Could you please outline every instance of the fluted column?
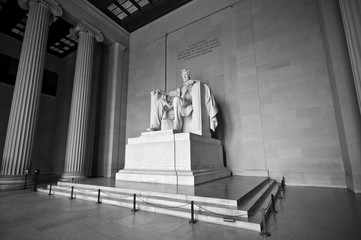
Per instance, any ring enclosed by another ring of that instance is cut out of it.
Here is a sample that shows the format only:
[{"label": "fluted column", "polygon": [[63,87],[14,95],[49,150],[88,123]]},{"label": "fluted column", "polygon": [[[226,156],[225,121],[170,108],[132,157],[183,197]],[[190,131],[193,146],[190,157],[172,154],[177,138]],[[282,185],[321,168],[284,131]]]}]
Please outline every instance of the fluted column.
[{"label": "fluted column", "polygon": [[75,27],[70,30],[72,34],[78,37],[78,48],[77,52],[75,72],[70,115],[68,133],[66,152],[65,167],[62,180],[73,179],[85,178],[86,145],[88,124],[89,107],[91,88],[91,80],[93,57],[93,49],[95,40],[101,42],[103,38],[102,34],[96,29],[84,21],[80,21]]},{"label": "fluted column", "polygon": [[42,84],[45,59],[50,18],[52,15],[59,16],[62,14],[62,10],[56,2],[52,0],[19,0],[19,5],[24,9],[29,10],[23,42],[19,61],[10,114],[7,131],[2,161],[0,176],[0,185],[15,184],[22,179],[26,169],[30,167],[30,162],[36,123],[40,96]]},{"label": "fluted column", "polygon": [[361,2],[358,0],[339,0],[340,7],[344,26],[347,43],[348,46],[351,63],[354,79],[359,106],[360,114],[361,112]]}]

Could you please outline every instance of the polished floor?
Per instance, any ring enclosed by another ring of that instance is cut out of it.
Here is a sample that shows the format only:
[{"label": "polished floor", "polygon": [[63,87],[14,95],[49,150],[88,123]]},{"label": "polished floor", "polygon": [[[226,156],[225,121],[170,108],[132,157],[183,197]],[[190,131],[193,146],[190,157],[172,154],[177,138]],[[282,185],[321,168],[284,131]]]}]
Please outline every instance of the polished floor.
[{"label": "polished floor", "polygon": [[[179,239],[215,240],[222,239],[266,239],[256,232],[199,222],[193,225],[186,219],[141,211],[134,214],[128,209],[103,204],[99,205],[86,201],[46,195],[28,190],[4,191],[0,192],[0,240],[17,239],[79,239],[88,240],[95,239],[99,240],[104,239],[150,239],[154,240]],[[268,239],[302,240],[309,239],[315,240],[324,239],[357,240],[361,239],[361,195],[356,195],[344,189],[293,187],[288,186],[284,198],[277,202],[276,206],[279,213],[268,218],[268,230],[271,235]]]}]

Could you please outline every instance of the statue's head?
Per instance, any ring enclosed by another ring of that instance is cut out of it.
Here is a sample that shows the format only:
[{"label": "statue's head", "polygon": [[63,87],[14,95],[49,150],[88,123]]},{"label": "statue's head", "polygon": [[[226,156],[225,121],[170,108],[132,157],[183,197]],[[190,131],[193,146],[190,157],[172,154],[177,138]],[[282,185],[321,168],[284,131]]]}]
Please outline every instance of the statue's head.
[{"label": "statue's head", "polygon": [[182,70],[181,71],[181,75],[184,82],[188,80],[190,80],[191,77],[190,70],[184,69]]}]

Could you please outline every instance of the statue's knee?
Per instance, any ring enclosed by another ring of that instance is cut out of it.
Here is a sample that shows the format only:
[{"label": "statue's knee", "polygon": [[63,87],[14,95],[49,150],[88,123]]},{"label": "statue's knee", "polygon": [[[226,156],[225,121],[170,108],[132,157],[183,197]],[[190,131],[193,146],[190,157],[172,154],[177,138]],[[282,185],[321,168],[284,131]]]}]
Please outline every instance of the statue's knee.
[{"label": "statue's knee", "polygon": [[172,101],[173,105],[176,105],[181,102],[181,98],[179,97],[174,97],[173,99],[173,103]]}]

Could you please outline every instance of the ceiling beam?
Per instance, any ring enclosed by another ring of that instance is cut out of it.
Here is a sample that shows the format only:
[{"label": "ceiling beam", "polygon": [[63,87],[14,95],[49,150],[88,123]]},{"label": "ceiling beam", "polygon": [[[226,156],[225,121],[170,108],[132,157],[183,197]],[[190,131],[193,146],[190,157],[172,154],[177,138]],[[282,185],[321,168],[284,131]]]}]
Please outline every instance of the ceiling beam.
[{"label": "ceiling beam", "polygon": [[110,18],[115,22],[121,26],[123,27],[122,24],[121,18],[120,20],[117,16],[107,9],[103,9],[105,10],[103,12]]},{"label": "ceiling beam", "polygon": [[154,1],[152,5],[149,4],[144,6],[141,11],[143,12],[137,11],[132,14],[132,17],[123,19],[122,23],[124,28],[125,28],[130,32],[132,32],[141,27],[155,20],[184,5],[192,1],[193,0],[156,0],[158,1]]},{"label": "ceiling beam", "polygon": [[115,5],[119,8],[130,17],[131,15],[124,7],[117,2],[114,2]]},{"label": "ceiling beam", "polygon": [[136,0],[129,0],[140,12],[142,9],[138,3],[136,2],[134,1]]},{"label": "ceiling beam", "polygon": [[[101,43],[107,46],[110,46],[117,42],[123,46],[127,48],[129,45],[129,32],[120,26],[117,21],[114,21],[89,2],[86,0],[78,0],[74,1],[64,0],[57,0],[57,1],[63,9],[63,14],[61,18],[74,25],[81,20],[85,21],[101,31],[104,36],[104,41]],[[114,20],[117,18],[113,13]]]},{"label": "ceiling beam", "polygon": [[104,10],[110,5],[115,2],[117,1],[115,0],[100,0],[102,1],[98,0],[87,0],[100,10],[102,11]]}]

